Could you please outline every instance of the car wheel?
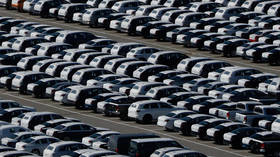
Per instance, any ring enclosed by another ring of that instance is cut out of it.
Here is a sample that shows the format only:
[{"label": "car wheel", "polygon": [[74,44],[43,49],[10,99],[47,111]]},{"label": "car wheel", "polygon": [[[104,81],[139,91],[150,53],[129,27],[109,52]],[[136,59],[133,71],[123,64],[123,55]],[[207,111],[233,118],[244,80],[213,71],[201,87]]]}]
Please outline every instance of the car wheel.
[{"label": "car wheel", "polygon": [[40,151],[37,149],[35,149],[31,151],[34,155],[35,154],[40,155]]},{"label": "car wheel", "polygon": [[143,118],[143,123],[147,124],[152,122],[152,116],[148,114],[147,116],[146,114]]}]

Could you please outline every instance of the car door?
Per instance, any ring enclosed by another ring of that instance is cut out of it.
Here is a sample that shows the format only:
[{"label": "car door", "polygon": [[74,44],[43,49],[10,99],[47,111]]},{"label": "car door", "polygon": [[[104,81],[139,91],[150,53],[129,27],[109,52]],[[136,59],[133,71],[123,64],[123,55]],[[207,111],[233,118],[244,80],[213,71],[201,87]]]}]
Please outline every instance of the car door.
[{"label": "car door", "polygon": [[80,135],[84,133],[82,132],[80,124],[76,124],[76,125],[69,126],[65,131],[64,133],[64,137],[71,137],[69,138],[73,139],[71,138],[76,139],[80,138]]}]

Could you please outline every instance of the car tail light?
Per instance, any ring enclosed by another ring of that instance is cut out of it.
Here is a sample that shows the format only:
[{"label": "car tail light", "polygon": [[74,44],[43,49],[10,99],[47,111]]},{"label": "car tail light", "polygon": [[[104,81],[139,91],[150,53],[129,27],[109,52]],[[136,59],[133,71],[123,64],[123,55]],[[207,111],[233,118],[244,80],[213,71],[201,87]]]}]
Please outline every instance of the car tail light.
[{"label": "car tail light", "polygon": [[265,144],[263,143],[261,143],[260,146],[261,149],[264,149],[265,148]]},{"label": "car tail light", "polygon": [[119,109],[119,106],[116,106],[116,110],[118,113]]},{"label": "car tail light", "polygon": [[247,117],[244,117],[243,123],[246,123],[247,121]]},{"label": "car tail light", "polygon": [[117,152],[118,154],[119,151],[117,147],[115,150],[115,152]]},{"label": "car tail light", "polygon": [[229,111],[226,115],[227,119],[231,118],[230,117],[230,115]]}]

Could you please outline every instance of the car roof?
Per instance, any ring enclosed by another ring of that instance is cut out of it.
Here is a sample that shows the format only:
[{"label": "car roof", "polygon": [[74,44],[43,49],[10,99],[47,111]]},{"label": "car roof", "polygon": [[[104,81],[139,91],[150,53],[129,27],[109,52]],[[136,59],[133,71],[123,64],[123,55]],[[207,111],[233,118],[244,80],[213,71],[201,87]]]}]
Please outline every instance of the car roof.
[{"label": "car roof", "polygon": [[169,138],[145,138],[141,139],[132,139],[131,141],[137,142],[138,143],[153,142],[168,141],[175,141],[173,139]]}]

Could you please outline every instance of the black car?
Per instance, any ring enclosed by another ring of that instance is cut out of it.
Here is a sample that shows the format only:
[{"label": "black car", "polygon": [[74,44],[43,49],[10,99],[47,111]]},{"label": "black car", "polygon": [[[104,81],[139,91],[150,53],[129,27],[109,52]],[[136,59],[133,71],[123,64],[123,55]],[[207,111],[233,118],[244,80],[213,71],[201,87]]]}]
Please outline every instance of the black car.
[{"label": "black car", "polygon": [[21,59],[25,57],[31,56],[31,54],[29,54],[22,52],[13,52],[15,53],[10,53],[6,54],[0,59],[0,63],[3,65],[16,65],[19,61]]},{"label": "black car", "polygon": [[111,14],[105,18],[100,18],[98,21],[98,23],[101,27],[102,25],[105,29],[109,29],[110,23],[112,20],[115,20],[121,17],[127,16],[129,14],[121,13],[113,13]]},{"label": "black car", "polygon": [[222,44],[218,44],[217,46],[217,50],[221,53],[224,55],[222,56],[231,57],[236,55],[236,49],[237,47],[242,45],[250,41],[246,40],[247,39],[232,39],[227,41],[226,41]]},{"label": "black car", "polygon": [[20,107],[16,107],[14,108],[8,108],[2,111],[4,112],[0,114],[0,120],[2,121],[11,122],[12,118],[15,117],[16,117],[23,113],[29,112],[33,112],[35,110],[31,108]]},{"label": "black car", "polygon": [[0,30],[8,32],[10,32],[11,28],[12,27],[24,22],[27,22],[25,20],[19,19],[12,19],[5,21],[0,24]]},{"label": "black car", "polygon": [[180,25],[174,24],[164,24],[166,25],[162,25],[157,27],[150,30],[150,35],[154,38],[155,38],[159,41],[164,41],[166,38],[166,33],[172,30],[180,27]]},{"label": "black car", "polygon": [[191,38],[191,47],[195,47],[199,49],[200,50],[202,50],[204,46],[203,46],[205,41],[208,40],[210,40],[216,37],[221,36],[222,36],[221,34],[217,33],[205,33],[203,34],[202,34],[196,37]]},{"label": "black car", "polygon": [[217,44],[222,43],[228,40],[232,39],[236,39],[238,37],[225,35],[223,36],[218,36],[214,38],[213,38],[210,40],[206,40],[204,43],[204,48],[202,49],[206,50],[210,50],[213,53],[218,53],[218,51],[216,49]]},{"label": "black car", "polygon": [[215,142],[215,143],[219,144],[223,144],[223,136],[224,134],[232,131],[239,128],[248,127],[247,125],[241,123],[233,122],[225,122],[227,123],[223,123],[218,125],[213,128],[207,129],[207,134],[209,138],[214,140]]},{"label": "black car", "polygon": [[[181,119],[181,123],[179,127],[180,127],[181,128],[179,128],[183,135],[191,135],[191,126],[194,124],[196,124],[204,120],[209,119],[215,118],[214,116],[203,114],[193,114],[191,115],[190,115],[186,117]],[[178,127],[178,126],[175,125],[175,127]]]},{"label": "black car", "polygon": [[223,136],[224,140],[224,144],[228,144],[232,146],[234,148],[241,148],[242,146],[242,139],[245,137],[249,137],[258,132],[261,132],[266,130],[256,127],[242,127],[244,128],[239,128],[228,133],[225,133]]},{"label": "black car", "polygon": [[176,42],[177,36],[181,34],[184,34],[190,31],[190,30],[194,30],[193,28],[185,27],[179,27],[177,28],[172,30],[168,32],[167,32],[165,41],[166,39],[166,41],[170,41],[175,44]]},{"label": "black car", "polygon": [[0,67],[0,77],[7,76],[10,74],[11,74],[18,71],[23,71],[23,69],[16,66],[10,66],[6,65],[8,66],[3,65],[1,66]]},{"label": "black car", "polygon": [[221,99],[209,99],[211,100],[207,100],[203,102],[200,104],[194,105],[192,109],[197,112],[200,113],[207,114],[209,113],[209,109],[212,108],[219,106],[225,103],[229,102],[229,101]]},{"label": "black car", "polygon": [[168,22],[158,21],[150,21],[152,22],[148,22],[142,25],[137,26],[136,29],[136,33],[137,35],[141,35],[145,38],[147,38],[151,37],[150,34],[150,30],[154,28],[158,27],[162,25],[168,24]]},{"label": "black car", "polygon": [[10,39],[14,39],[18,37],[23,37],[21,35],[17,34],[4,34],[0,35],[0,42],[1,44],[6,41],[9,41]]},{"label": "black car", "polygon": [[46,131],[51,128],[55,128],[57,126],[65,123],[74,122],[79,122],[78,120],[72,119],[53,119],[55,120],[50,120],[43,123],[35,126],[34,129],[35,131],[39,131],[46,134]]},{"label": "black car", "polygon": [[85,137],[93,134],[99,131],[104,131],[104,129],[100,128],[96,128],[84,123],[78,122],[70,122],[68,123],[64,123],[57,126],[52,129],[48,129],[46,132],[47,135],[52,136],[58,138],[62,140],[66,140],[67,141],[72,140],[81,141],[83,137]]},{"label": "black car", "polygon": [[195,92],[175,92],[177,93],[173,93],[173,94],[168,96],[168,97],[161,98],[160,101],[166,102],[172,104],[177,104],[177,102],[181,101],[193,96],[199,95],[199,93]]}]

